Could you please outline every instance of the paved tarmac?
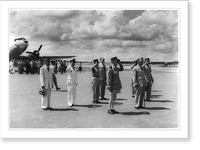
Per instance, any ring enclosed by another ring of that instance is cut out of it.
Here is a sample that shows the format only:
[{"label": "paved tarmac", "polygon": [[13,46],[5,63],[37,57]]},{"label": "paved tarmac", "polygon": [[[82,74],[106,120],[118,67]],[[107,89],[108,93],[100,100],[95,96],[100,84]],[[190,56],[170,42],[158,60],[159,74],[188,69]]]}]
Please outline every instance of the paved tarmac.
[{"label": "paved tarmac", "polygon": [[[38,92],[40,88],[39,75],[37,74],[32,75],[20,74],[17,73],[8,75],[10,76],[10,129],[21,128],[51,128],[55,129],[60,128],[123,128],[177,128],[179,124],[178,123],[178,68],[155,68],[153,71],[154,83],[152,89],[152,93],[151,102],[145,102],[145,108],[138,110],[134,108],[134,100],[131,96],[131,90],[130,83],[131,71],[126,70],[120,73],[120,76],[123,88],[120,94],[117,95],[115,109],[121,113],[112,115],[107,113],[108,107],[108,100],[101,101],[101,104],[92,104],[91,77],[91,72],[85,71],[78,73],[77,99],[76,106],[70,108],[67,104],[67,89],[66,82],[67,74],[62,74],[58,73],[57,75],[58,84],[62,89],[58,91],[52,89],[51,106],[55,111],[45,111],[41,109],[41,98]],[[106,98],[109,98],[109,93],[106,89]]]}]

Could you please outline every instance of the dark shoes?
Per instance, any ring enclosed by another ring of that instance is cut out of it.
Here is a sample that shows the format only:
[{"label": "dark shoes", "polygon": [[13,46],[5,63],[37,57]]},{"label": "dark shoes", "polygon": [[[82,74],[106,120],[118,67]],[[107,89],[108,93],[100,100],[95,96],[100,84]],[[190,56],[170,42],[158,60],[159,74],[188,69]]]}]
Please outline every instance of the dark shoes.
[{"label": "dark shoes", "polygon": [[46,111],[47,110],[51,110],[52,112],[53,108],[49,107],[47,108],[41,108]]},{"label": "dark shoes", "polygon": [[107,98],[103,97],[104,98],[100,98],[100,100],[109,100]]},{"label": "dark shoes", "polygon": [[108,113],[111,114],[116,114],[120,113],[114,110],[115,109],[112,109],[108,110]]},{"label": "dark shoes", "polygon": [[102,102],[97,101],[93,101],[94,104],[98,104]]},{"label": "dark shoes", "polygon": [[134,108],[139,109],[145,108],[141,106],[139,106]]},{"label": "dark shoes", "polygon": [[58,87],[56,89],[57,91],[62,88]]},{"label": "dark shoes", "polygon": [[150,102],[152,100],[146,99],[144,101]]}]

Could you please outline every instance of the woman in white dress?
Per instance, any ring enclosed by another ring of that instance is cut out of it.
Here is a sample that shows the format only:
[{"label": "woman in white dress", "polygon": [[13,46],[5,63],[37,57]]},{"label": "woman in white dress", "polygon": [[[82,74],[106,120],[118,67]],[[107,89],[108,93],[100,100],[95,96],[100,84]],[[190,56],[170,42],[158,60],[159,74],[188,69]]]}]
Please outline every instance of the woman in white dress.
[{"label": "woman in white dress", "polygon": [[76,87],[78,83],[77,76],[77,71],[74,66],[75,66],[75,59],[71,60],[69,65],[68,66],[66,70],[67,72],[67,80],[68,96],[67,98],[68,104],[71,108],[76,102]]}]

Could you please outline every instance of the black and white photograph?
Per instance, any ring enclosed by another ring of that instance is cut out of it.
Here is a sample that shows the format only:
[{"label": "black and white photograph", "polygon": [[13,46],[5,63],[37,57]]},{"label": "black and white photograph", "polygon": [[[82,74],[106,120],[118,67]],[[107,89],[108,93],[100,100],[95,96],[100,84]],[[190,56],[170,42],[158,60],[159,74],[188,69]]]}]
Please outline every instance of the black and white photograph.
[{"label": "black and white photograph", "polygon": [[86,130],[132,130],[136,131],[151,130],[165,130],[176,131],[183,127],[180,116],[181,110],[181,104],[185,103],[180,98],[180,66],[183,60],[180,53],[181,49],[181,36],[182,22],[180,17],[181,9],[172,7],[136,8],[130,6],[129,8],[89,8],[83,9],[78,7],[73,9],[68,7],[54,8],[34,8],[29,7],[25,8],[16,8],[12,7],[7,10],[8,14],[8,62],[3,63],[9,64],[5,73],[8,77],[8,128],[10,131],[27,130],[65,130],[69,131]]}]

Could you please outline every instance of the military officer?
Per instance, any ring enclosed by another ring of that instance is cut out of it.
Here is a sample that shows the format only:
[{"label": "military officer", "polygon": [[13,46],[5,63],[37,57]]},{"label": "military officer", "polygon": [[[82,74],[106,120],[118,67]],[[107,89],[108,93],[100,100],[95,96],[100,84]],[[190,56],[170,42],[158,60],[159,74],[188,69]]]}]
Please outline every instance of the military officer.
[{"label": "military officer", "polygon": [[100,103],[99,100],[99,79],[100,75],[99,70],[99,64],[98,59],[94,59],[93,61],[94,65],[91,67],[92,73],[92,85],[93,99],[93,103]]},{"label": "military officer", "polygon": [[144,74],[145,74],[147,81],[147,85],[145,89],[146,94],[144,95],[146,95],[146,99],[144,100],[149,101],[150,101],[151,93],[151,88],[154,81],[153,79],[152,72],[150,64],[150,60],[151,59],[147,58],[146,57],[145,62],[143,65]]},{"label": "military officer", "polygon": [[[132,82],[131,81],[132,93],[132,97],[135,97],[135,87],[132,86]],[[134,61],[132,66],[131,67],[131,71],[137,64],[138,59]]]},{"label": "military officer", "polygon": [[40,76],[39,74],[40,79],[41,87],[44,91],[45,89],[45,95],[41,97],[42,99],[42,109],[45,110],[52,110],[52,108],[50,106],[51,90],[53,87],[53,71],[51,67],[50,66],[50,62],[47,58],[45,61],[45,65],[44,66],[40,68]]},{"label": "military officer", "polygon": [[116,58],[118,57],[115,57],[111,58],[111,65],[108,70],[107,81],[108,88],[110,92],[109,106],[108,111],[109,114],[113,114],[118,113],[118,112],[114,110],[114,105],[117,94],[118,93],[120,93],[122,88],[121,81],[119,75],[119,71],[123,71],[124,70],[123,66],[120,61],[120,60]]},{"label": "military officer", "polygon": [[131,70],[133,70],[132,75],[132,80],[131,78],[132,84],[132,85],[135,89],[135,108],[138,109],[143,107],[144,95],[145,88],[146,84],[146,78],[144,73],[143,70],[142,66],[143,60],[141,58],[137,61],[137,65]]},{"label": "military officer", "polygon": [[100,75],[99,79],[100,83],[99,81],[100,85],[100,100],[104,100],[107,98],[104,97],[105,95],[106,79],[106,71],[105,60],[102,56],[102,58],[100,58],[99,69]]},{"label": "military officer", "polygon": [[75,68],[75,59],[72,59],[66,70],[67,70],[67,80],[68,96],[67,98],[68,104],[71,108],[76,102],[76,87],[78,83],[77,72],[77,70]]}]

